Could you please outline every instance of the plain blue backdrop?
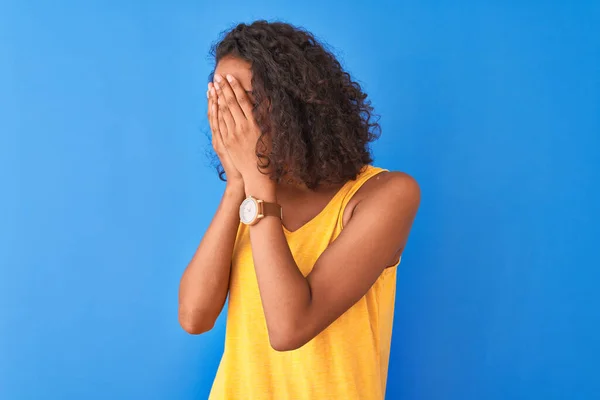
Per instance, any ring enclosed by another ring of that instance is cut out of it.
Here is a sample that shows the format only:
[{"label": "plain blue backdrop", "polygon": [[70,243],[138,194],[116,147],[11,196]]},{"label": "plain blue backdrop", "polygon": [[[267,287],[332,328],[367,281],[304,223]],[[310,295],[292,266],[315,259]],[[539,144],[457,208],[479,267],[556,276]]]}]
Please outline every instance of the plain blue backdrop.
[{"label": "plain blue backdrop", "polygon": [[210,67],[207,51],[220,32],[237,22],[278,18],[306,27],[334,48],[342,63],[363,86],[382,118],[383,138],[373,147],[377,165],[410,173],[421,183],[423,202],[398,275],[396,310],[387,399],[600,399],[600,263],[598,259],[600,189],[600,3],[596,1],[399,2],[247,1],[62,1],[44,2],[1,0],[0,15],[0,400],[205,399],[223,349],[224,315],[212,332],[198,337],[186,335],[177,324],[177,283],[211,218],[223,190],[206,154],[208,149],[205,89]]}]

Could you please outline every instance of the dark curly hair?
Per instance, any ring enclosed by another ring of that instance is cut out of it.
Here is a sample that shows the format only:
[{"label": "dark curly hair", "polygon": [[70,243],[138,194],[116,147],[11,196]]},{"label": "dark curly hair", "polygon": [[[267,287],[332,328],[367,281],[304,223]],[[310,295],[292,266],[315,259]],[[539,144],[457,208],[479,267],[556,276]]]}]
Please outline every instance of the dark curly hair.
[{"label": "dark curly hair", "polygon": [[[342,67],[333,54],[310,33],[303,29],[283,22],[270,22],[259,20],[248,25],[243,23],[224,33],[222,39],[212,46],[210,54],[214,57],[215,67],[223,57],[232,56],[248,61],[251,65],[253,94],[256,102],[254,115],[262,133],[257,145],[258,169],[270,168],[271,178],[280,183],[284,176],[313,189],[322,183],[331,184],[343,183],[356,177],[364,165],[373,162],[368,144],[380,136],[380,127],[374,117],[373,108],[361,88]],[[271,145],[267,153],[264,141],[265,134],[269,137]],[[219,176],[224,179],[223,167],[218,164]]]}]

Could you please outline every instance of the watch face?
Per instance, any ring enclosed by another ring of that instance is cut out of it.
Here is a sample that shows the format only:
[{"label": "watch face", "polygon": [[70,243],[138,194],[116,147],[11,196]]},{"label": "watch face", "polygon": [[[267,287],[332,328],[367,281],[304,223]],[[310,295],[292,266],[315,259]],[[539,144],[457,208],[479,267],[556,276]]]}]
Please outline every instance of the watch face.
[{"label": "watch face", "polygon": [[242,223],[247,224],[251,223],[255,220],[258,213],[258,209],[257,204],[255,200],[251,198],[246,198],[243,202],[240,207],[240,219]]}]

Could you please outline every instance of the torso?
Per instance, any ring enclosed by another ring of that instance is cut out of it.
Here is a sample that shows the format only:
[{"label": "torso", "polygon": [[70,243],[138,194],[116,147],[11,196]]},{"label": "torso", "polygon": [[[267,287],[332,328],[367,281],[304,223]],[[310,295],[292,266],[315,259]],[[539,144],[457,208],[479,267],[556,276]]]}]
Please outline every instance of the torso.
[{"label": "torso", "polygon": [[[210,400],[241,399],[275,400],[291,398],[302,400],[325,398],[356,400],[365,398],[383,400],[385,395],[393,319],[396,276],[398,260],[382,273],[364,296],[325,329],[303,346],[293,351],[277,352],[270,346],[262,302],[255,271],[249,229],[240,223],[232,256],[225,347],[210,395]],[[378,190],[391,174],[379,168],[367,165],[356,180],[341,186],[324,188],[314,191],[305,191],[300,195],[298,189],[281,187],[278,193],[278,201],[283,206],[285,236],[299,270],[305,277],[309,275],[321,254],[337,239],[353,215],[361,215],[357,210],[365,199],[379,195]]]}]

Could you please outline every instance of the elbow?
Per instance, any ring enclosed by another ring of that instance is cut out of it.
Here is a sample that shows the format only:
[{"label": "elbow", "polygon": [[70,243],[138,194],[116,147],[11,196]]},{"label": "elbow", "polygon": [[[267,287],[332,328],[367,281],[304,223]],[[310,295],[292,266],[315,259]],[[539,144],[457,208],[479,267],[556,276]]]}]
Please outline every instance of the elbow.
[{"label": "elbow", "polygon": [[196,313],[190,312],[185,310],[180,307],[179,312],[179,322],[183,330],[190,334],[194,335],[198,335],[209,331],[213,328],[215,323],[215,319],[201,314],[203,313]]},{"label": "elbow", "polygon": [[184,331],[185,331],[189,334],[194,335],[199,335],[205,333],[209,331],[213,328],[214,324],[205,324],[191,323],[180,321],[180,324]]},{"label": "elbow", "polygon": [[305,345],[310,339],[303,336],[299,330],[287,330],[285,331],[277,332],[273,332],[269,331],[269,341],[271,346],[273,350],[280,352],[284,352],[291,351],[298,349]]}]

